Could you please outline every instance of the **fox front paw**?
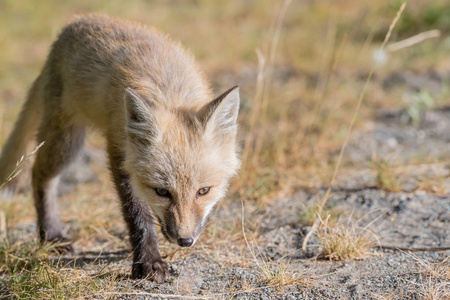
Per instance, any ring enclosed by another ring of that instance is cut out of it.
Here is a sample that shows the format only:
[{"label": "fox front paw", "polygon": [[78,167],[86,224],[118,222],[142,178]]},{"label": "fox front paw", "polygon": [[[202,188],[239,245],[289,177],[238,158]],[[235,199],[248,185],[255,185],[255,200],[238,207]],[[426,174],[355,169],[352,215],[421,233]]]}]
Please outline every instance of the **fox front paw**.
[{"label": "fox front paw", "polygon": [[147,279],[155,281],[161,284],[165,280],[168,274],[168,265],[161,260],[155,260],[155,261],[144,263],[133,263],[132,272],[132,279]]},{"label": "fox front paw", "polygon": [[45,241],[44,243],[46,243],[51,246],[51,247],[50,251],[56,254],[61,255],[69,253],[74,253],[74,250],[70,239],[63,237],[57,237],[59,238],[54,238],[50,240]]},{"label": "fox front paw", "polygon": [[71,240],[64,237],[56,242],[55,243],[55,252],[62,255],[63,254],[71,253],[72,255],[74,252],[74,250],[72,245]]}]

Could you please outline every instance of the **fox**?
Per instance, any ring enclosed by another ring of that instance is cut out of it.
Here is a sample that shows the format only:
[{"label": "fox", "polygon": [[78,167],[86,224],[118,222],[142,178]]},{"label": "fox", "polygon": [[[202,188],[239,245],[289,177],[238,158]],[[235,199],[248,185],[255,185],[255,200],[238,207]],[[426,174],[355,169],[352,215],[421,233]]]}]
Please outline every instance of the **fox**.
[{"label": "fox", "polygon": [[[63,234],[57,203],[57,188],[60,174],[82,149],[87,130],[92,128],[104,135],[110,172],[121,206],[123,217],[127,225],[133,254],[131,278],[152,280],[162,283],[168,275],[168,265],[163,261],[159,251],[155,224],[159,224],[163,235],[167,240],[182,247],[190,247],[195,244],[216,205],[226,194],[230,180],[238,171],[240,164],[237,134],[240,99],[238,86],[232,87],[217,97],[214,97],[208,81],[191,54],[175,41],[152,26],[108,16],[95,14],[78,16],[64,27],[51,48],[45,64],[29,90],[24,104],[12,131],[3,148],[0,160],[0,180],[7,178],[17,162],[33,142],[44,143],[37,151],[31,171],[32,196],[37,215],[37,231],[40,242],[59,242],[68,240]],[[12,180],[10,189],[17,188]]]}]

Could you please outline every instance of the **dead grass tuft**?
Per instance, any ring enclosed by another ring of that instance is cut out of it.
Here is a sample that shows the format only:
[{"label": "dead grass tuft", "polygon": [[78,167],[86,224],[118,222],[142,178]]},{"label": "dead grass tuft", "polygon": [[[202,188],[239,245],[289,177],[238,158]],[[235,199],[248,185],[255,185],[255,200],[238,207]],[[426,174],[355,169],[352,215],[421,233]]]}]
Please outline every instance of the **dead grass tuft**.
[{"label": "dead grass tuft", "polygon": [[387,191],[393,192],[397,192],[401,190],[401,179],[397,176],[395,172],[390,166],[388,161],[381,159],[377,160],[372,160],[371,164],[376,171],[376,177],[375,182],[376,186]]},{"label": "dead grass tuft", "polygon": [[57,244],[49,245],[50,244],[39,245],[32,236],[29,240],[12,242],[9,238],[0,240],[0,271],[2,274],[2,284],[0,288],[0,298],[7,298],[30,299],[64,299],[85,298],[91,295],[118,289],[116,282],[118,275],[116,272],[104,273],[102,269],[99,273],[90,273],[84,269],[80,269],[68,265],[72,262],[64,263],[58,257],[52,256]]},{"label": "dead grass tuft", "polygon": [[322,255],[326,258],[331,260],[362,259],[374,253],[369,250],[377,245],[377,237],[366,227],[359,227],[354,224],[350,218],[347,223],[341,223],[330,227],[328,223],[328,217],[324,220],[320,219],[320,224],[316,234],[320,242],[322,249]]},{"label": "dead grass tuft", "polygon": [[43,260],[48,259],[49,253],[55,249],[55,246],[47,244],[39,245],[35,239],[22,242],[12,242],[11,239],[5,238],[0,241],[0,272],[5,273],[13,273],[22,269],[33,269],[36,264]]},{"label": "dead grass tuft", "polygon": [[420,294],[423,299],[428,300],[450,300],[450,258],[448,257],[444,260],[440,262],[436,263],[431,263],[421,259],[413,254],[407,254],[419,263],[420,267],[419,272],[426,276],[426,280],[420,284]]},{"label": "dead grass tuft", "polygon": [[425,274],[430,277],[436,279],[450,282],[450,258],[448,257],[444,260],[442,262],[436,263],[432,263],[424,262],[426,261],[420,259],[416,256],[412,256],[414,257],[416,261],[418,261],[422,268],[420,272]]},{"label": "dead grass tuft", "polygon": [[428,193],[431,193],[437,195],[443,196],[448,195],[449,191],[450,191],[445,176],[440,176],[424,175],[418,180],[417,185],[418,190],[424,191]]},{"label": "dead grass tuft", "polygon": [[281,259],[275,262],[270,262],[266,259],[259,259],[259,266],[260,272],[263,276],[263,282],[268,285],[280,288],[292,286],[312,287],[312,277],[307,274],[303,269],[303,271],[295,270],[290,263],[290,261]]},{"label": "dead grass tuft", "polygon": [[428,281],[424,283],[421,287],[420,292],[421,299],[426,300],[449,300],[450,298],[450,282],[436,282],[430,279]]}]

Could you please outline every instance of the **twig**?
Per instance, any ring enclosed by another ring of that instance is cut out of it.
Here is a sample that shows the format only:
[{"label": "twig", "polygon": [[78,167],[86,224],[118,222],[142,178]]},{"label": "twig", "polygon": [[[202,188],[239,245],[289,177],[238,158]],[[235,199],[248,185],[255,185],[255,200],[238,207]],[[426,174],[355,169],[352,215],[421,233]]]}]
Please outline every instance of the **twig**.
[{"label": "twig", "polygon": [[393,43],[387,46],[386,49],[389,52],[394,52],[400,50],[404,48],[410,47],[423,41],[428,39],[435,38],[439,37],[441,33],[440,32],[439,30],[431,30],[429,31],[423,32],[406,39],[395,43]]},{"label": "twig", "polygon": [[408,247],[392,246],[382,245],[378,245],[372,248],[388,249],[389,250],[401,251],[420,252],[429,252],[446,251],[450,250],[450,247],[433,247],[429,248],[413,247]]},{"label": "twig", "polygon": [[167,299],[209,299],[212,297],[204,296],[195,296],[181,295],[171,294],[173,295],[165,294],[152,293],[144,292],[105,292],[101,294],[114,295],[126,295],[147,296],[160,298]]},{"label": "twig", "polygon": [[302,247],[302,251],[305,252],[307,251],[307,241],[311,238],[312,234],[316,231],[319,226],[320,222],[320,218],[319,217],[315,219],[313,226],[312,226],[310,231],[308,232],[303,240]]}]

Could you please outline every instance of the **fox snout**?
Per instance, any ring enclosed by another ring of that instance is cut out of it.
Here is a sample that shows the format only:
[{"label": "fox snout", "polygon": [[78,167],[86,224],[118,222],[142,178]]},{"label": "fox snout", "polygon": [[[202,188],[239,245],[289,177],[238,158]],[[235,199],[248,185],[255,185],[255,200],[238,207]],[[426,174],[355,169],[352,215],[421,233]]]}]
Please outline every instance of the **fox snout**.
[{"label": "fox snout", "polygon": [[165,237],[170,241],[182,247],[189,247],[193,246],[200,235],[202,230],[201,220],[203,219],[201,217],[192,207],[188,210],[183,212],[179,207],[174,207],[170,210],[164,215],[164,220],[160,220],[162,231]]},{"label": "fox snout", "polygon": [[181,226],[176,226],[176,224],[166,224],[166,225],[162,227],[162,231],[167,240],[168,240],[182,247],[189,247],[193,246],[200,235],[201,231],[200,225],[196,231],[195,229],[192,233],[188,233],[184,230],[176,230]]},{"label": "fox snout", "polygon": [[193,245],[194,244],[194,240],[191,238],[179,238],[178,241],[178,245],[182,247],[189,247]]}]

